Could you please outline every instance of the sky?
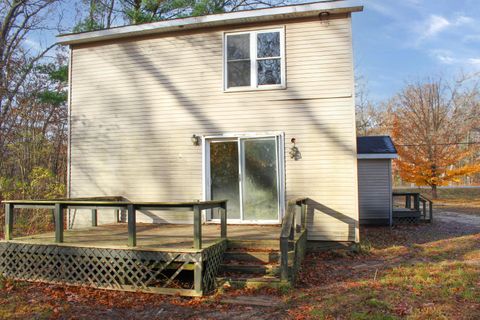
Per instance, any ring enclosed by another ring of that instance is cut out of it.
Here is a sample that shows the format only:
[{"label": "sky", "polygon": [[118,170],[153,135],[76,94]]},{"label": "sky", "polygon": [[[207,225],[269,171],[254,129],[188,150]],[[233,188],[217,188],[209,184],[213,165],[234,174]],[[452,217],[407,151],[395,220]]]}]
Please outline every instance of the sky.
[{"label": "sky", "polygon": [[[425,79],[429,76],[442,76],[446,78],[453,78],[463,72],[468,73],[480,72],[480,0],[354,0],[364,6],[364,12],[353,13],[353,41],[356,76],[364,82],[368,98],[374,102],[378,102],[388,99],[401,90],[405,83]],[[78,10],[79,0],[64,0],[58,10],[63,12],[63,25],[68,29],[79,19]],[[38,34],[29,39],[31,47],[41,48],[55,40],[56,31]],[[291,1],[301,3],[302,0]]]},{"label": "sky", "polygon": [[376,102],[387,99],[402,89],[406,82],[423,80],[430,76],[442,76],[446,78],[455,77],[462,73],[469,73],[480,72],[480,0],[365,0],[360,2],[365,6],[363,12],[353,14],[353,33],[355,68],[357,77],[361,77],[366,81],[369,98]]}]

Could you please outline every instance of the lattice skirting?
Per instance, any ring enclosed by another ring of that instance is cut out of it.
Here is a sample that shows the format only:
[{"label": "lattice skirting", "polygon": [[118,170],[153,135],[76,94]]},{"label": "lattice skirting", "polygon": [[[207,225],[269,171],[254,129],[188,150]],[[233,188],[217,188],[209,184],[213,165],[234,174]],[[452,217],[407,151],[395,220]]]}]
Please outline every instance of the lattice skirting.
[{"label": "lattice skirting", "polygon": [[394,217],[393,219],[393,223],[394,225],[403,224],[417,224],[420,222],[420,218],[418,217]]},{"label": "lattice skirting", "polygon": [[[197,296],[214,289],[215,284],[214,279],[220,265],[223,254],[226,249],[226,241],[221,241],[199,252],[186,253],[182,252],[164,252],[102,248],[92,248],[18,243],[14,242],[6,242],[0,243],[0,274],[6,277],[22,280],[58,283],[87,286],[98,288],[171,294]],[[201,276],[201,281],[194,280]]]}]

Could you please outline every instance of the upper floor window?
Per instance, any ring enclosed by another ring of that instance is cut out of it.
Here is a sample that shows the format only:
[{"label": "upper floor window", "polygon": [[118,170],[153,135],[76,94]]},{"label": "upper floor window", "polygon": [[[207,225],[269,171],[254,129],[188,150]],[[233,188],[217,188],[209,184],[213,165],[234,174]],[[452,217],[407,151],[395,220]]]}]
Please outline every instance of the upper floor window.
[{"label": "upper floor window", "polygon": [[283,29],[270,29],[268,30],[263,30],[225,34],[225,51],[224,55],[225,59],[224,66],[225,90],[243,89],[272,89],[285,87],[284,44],[284,40]]}]

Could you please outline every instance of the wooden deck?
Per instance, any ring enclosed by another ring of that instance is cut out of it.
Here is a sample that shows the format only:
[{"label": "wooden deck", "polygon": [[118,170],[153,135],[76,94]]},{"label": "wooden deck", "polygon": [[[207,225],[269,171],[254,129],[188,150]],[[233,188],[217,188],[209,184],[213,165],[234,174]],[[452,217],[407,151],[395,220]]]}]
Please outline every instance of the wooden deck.
[{"label": "wooden deck", "polygon": [[[190,252],[195,251],[192,239],[193,225],[163,224],[155,224],[137,223],[137,245],[133,250],[164,251],[172,251],[172,249],[179,251]],[[64,242],[56,245],[66,246],[100,248],[133,249],[127,246],[128,232],[126,223],[119,223],[117,224],[100,225],[96,227],[64,231]],[[228,225],[227,230],[229,240],[278,240],[280,233],[280,225]],[[218,241],[220,232],[220,224],[204,224],[202,227],[202,240],[203,248],[206,248]],[[55,233],[52,232],[25,237],[14,238],[13,242],[36,244],[55,244]]]},{"label": "wooden deck", "polygon": [[[281,225],[227,225],[227,200],[195,202],[154,202],[144,203],[117,201],[102,199],[72,199],[67,200],[17,200],[5,201],[5,240],[0,242],[0,275],[16,279],[85,286],[107,289],[198,296],[211,292],[218,286],[217,277],[219,270],[229,264],[231,269],[239,270],[235,262],[227,259],[224,264],[225,256],[238,258],[240,251],[248,261],[259,249],[269,258],[268,262],[280,272],[274,275],[276,284],[293,282],[305,254],[307,234],[306,225],[307,199],[289,201],[287,213]],[[55,232],[51,232],[23,237],[14,236],[14,209],[27,209],[45,208],[53,211]],[[187,210],[193,213],[193,225],[136,223],[136,211],[147,210]],[[92,228],[64,230],[64,211],[73,208],[92,209]],[[97,212],[98,208],[108,208],[116,210],[126,210],[128,215],[127,223],[98,225]],[[220,224],[202,224],[202,210],[220,208]],[[254,266],[255,271],[266,266],[260,260],[261,266]],[[297,208],[300,214],[300,220],[296,222]],[[252,268],[246,268],[249,273]]]}]

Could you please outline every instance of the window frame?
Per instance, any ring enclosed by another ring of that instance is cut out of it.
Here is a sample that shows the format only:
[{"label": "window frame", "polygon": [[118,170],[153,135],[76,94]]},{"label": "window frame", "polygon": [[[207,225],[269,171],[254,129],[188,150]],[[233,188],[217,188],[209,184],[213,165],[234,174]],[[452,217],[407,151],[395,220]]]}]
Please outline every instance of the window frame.
[{"label": "window frame", "polygon": [[[285,47],[285,28],[283,25],[282,27],[255,29],[241,31],[223,32],[223,47],[222,51],[223,59],[223,92],[229,92],[248,91],[267,90],[286,89],[286,70]],[[239,35],[242,34],[250,34],[250,62],[251,60],[250,69],[250,86],[228,87],[228,71],[227,48],[227,37],[231,35]],[[280,77],[281,81],[280,84],[262,85],[258,85],[258,61],[269,59],[278,59],[278,57],[269,57],[257,58],[257,35],[263,33],[268,33],[270,32],[279,32],[280,42],[280,58],[281,73]]]}]

